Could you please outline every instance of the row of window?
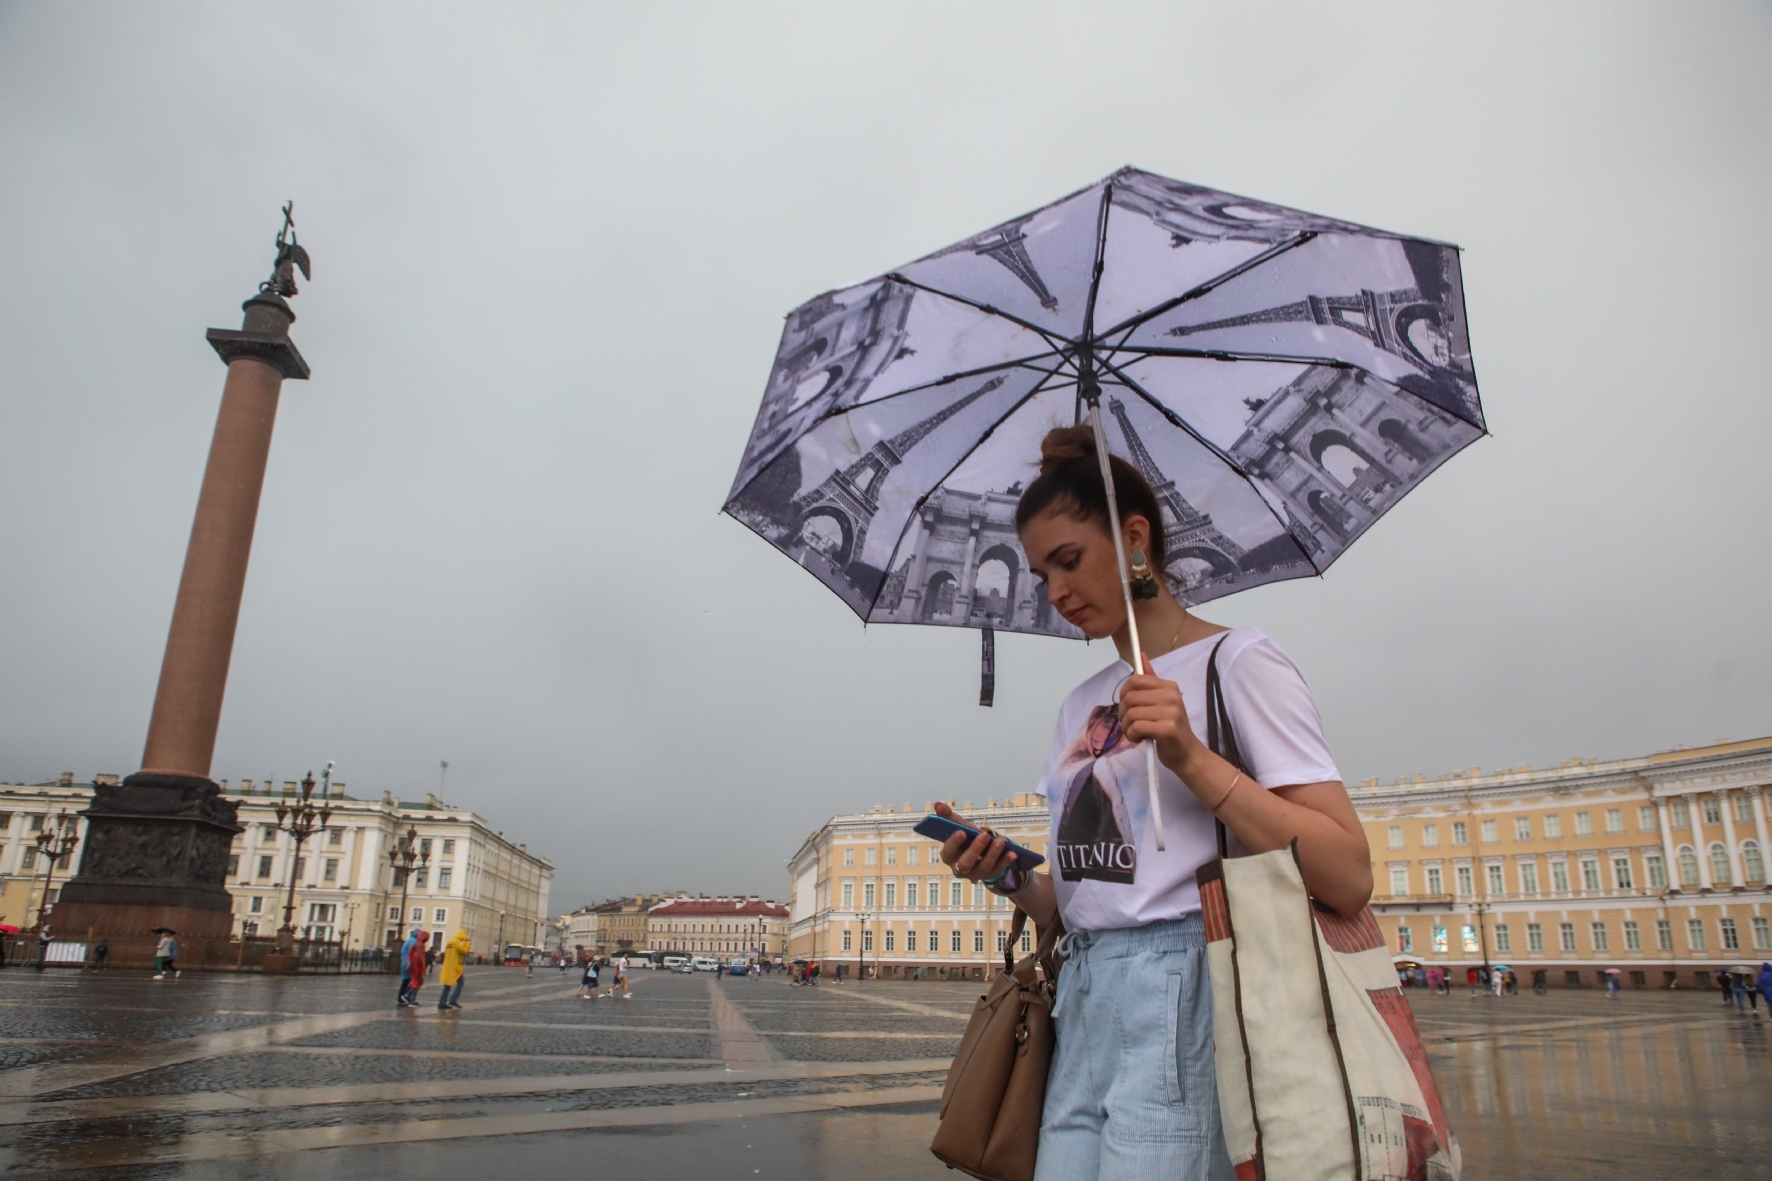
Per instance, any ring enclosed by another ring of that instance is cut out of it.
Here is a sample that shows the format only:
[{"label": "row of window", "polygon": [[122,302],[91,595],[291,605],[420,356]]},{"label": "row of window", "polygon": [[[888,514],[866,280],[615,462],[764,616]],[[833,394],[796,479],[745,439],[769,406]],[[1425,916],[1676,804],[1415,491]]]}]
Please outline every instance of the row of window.
[{"label": "row of window", "polygon": [[[40,849],[32,845],[28,845],[23,848],[20,866],[20,872],[44,869],[46,865],[39,858]],[[55,868],[59,871],[69,869],[71,864],[71,854],[65,854],[56,860]]]},{"label": "row of window", "polygon": [[[342,846],[345,829],[335,827],[326,829],[326,845],[336,848]],[[276,825],[270,822],[260,823],[261,841],[276,841],[279,830]],[[441,856],[452,856],[455,852],[456,838],[442,838],[441,843]],[[427,857],[433,853],[434,843],[432,838],[421,838],[419,853]]]},{"label": "row of window", "polygon": [[752,946],[741,940],[667,940],[660,943],[656,942],[652,944],[653,950],[678,951],[705,951],[744,952],[752,950]]},{"label": "row of window", "polygon": [[[921,944],[925,954],[941,954],[940,932],[930,928]],[[907,954],[919,953],[919,932],[913,928],[903,932],[903,951]],[[963,954],[963,932],[956,928],[948,932],[948,953]],[[896,953],[899,932],[889,928],[882,932],[884,953]],[[985,952],[985,933],[981,928],[971,931],[971,949],[974,956]],[[871,954],[875,949],[875,930],[865,929],[860,933],[861,951]],[[845,928],[841,933],[841,951],[854,952],[854,931]],[[1031,932],[1024,930],[1020,936],[1019,949],[1024,955],[1032,950]],[[1006,949],[1007,932],[999,929],[996,933],[996,950],[999,955]]]},{"label": "row of window", "polygon": [[[1677,829],[1690,828],[1692,823],[1690,803],[1684,799],[1674,799],[1669,802],[1670,826]],[[1746,795],[1731,796],[1735,821],[1745,824],[1754,824],[1751,796]],[[1700,803],[1705,825],[1722,824],[1722,805],[1715,796],[1705,796]],[[1541,817],[1544,840],[1555,840],[1564,837],[1561,813],[1549,813]],[[1610,808],[1603,812],[1604,832],[1616,834],[1625,832],[1624,809]],[[1636,808],[1638,832],[1653,832],[1657,827],[1655,805],[1641,805]],[[1594,833],[1592,811],[1573,811],[1573,836],[1588,836]],[[1499,819],[1484,819],[1479,822],[1479,839],[1484,844],[1500,843]],[[1532,816],[1513,817],[1513,836],[1517,842],[1534,840]],[[1450,822],[1450,843],[1456,847],[1470,844],[1468,821]],[[1435,821],[1421,826],[1421,846],[1431,848],[1440,846],[1440,825]],[[1405,826],[1389,825],[1388,846],[1393,849],[1405,848]]]},{"label": "row of window", "polygon": [[[942,882],[947,882],[947,906],[960,909],[964,904],[967,883],[957,878],[928,878],[925,890],[920,892],[919,879],[904,879],[902,894],[902,908],[917,909],[921,904],[933,909],[942,905]],[[900,908],[900,883],[898,879],[888,879],[881,883],[877,894],[875,881],[862,881],[860,893],[862,909],[875,909],[877,904],[883,908]],[[840,890],[841,910],[856,910],[856,882],[852,879],[843,879]],[[971,907],[977,909],[985,906],[985,887],[979,883],[971,883]],[[927,901],[919,903],[919,897]]]},{"label": "row of window", "polygon": [[[920,849],[925,847],[912,845],[902,847],[904,851],[904,865],[913,867],[919,864]],[[884,849],[885,866],[893,866],[899,864],[898,856],[901,846],[889,845]],[[868,846],[863,849],[863,865],[870,867],[877,865],[878,846]],[[939,845],[926,846],[926,864],[933,866],[941,864]],[[842,850],[842,865],[847,868],[855,866],[855,848],[847,847]]]},{"label": "row of window", "polygon": [[[332,923],[336,921],[338,903],[329,902],[309,902],[308,907],[308,923]],[[265,913],[265,897],[252,895],[248,900],[247,914],[256,916]],[[448,909],[439,907],[432,911],[433,923],[440,927],[447,926]],[[412,906],[410,912],[409,921],[415,924],[423,922],[425,910],[423,906]],[[401,911],[399,904],[388,907],[387,922],[399,921]]]},{"label": "row of window", "polygon": [[[1744,881],[1765,883],[1765,861],[1757,840],[1742,841],[1740,849]],[[1728,886],[1734,881],[1728,850],[1717,841],[1707,850],[1711,885]],[[1682,846],[1677,853],[1682,888],[1699,888],[1703,883],[1697,855],[1691,846]],[[1611,889],[1630,890],[1638,888],[1628,854],[1611,857]],[[1543,890],[1537,861],[1526,860],[1516,863],[1520,895],[1537,895]],[[1579,859],[1580,890],[1591,891],[1605,890],[1599,857]],[[1648,889],[1661,890],[1668,886],[1666,870],[1661,853],[1643,853]],[[1570,867],[1566,860],[1553,860],[1548,863],[1551,893],[1567,893],[1571,890]],[[1505,864],[1484,865],[1486,892],[1493,897],[1507,895]],[[1410,867],[1390,866],[1390,895],[1403,898],[1411,895]],[[1443,868],[1431,865],[1423,868],[1425,894],[1432,896],[1446,893]],[[1455,866],[1456,892],[1461,895],[1475,895],[1475,866]]]},{"label": "row of window", "polygon": [[[1741,951],[1740,932],[1736,919],[1725,916],[1717,920],[1721,951]],[[1709,951],[1705,920],[1694,918],[1686,921],[1687,949],[1692,952]],[[1772,950],[1772,921],[1764,917],[1751,918],[1753,950]],[[1605,921],[1588,923],[1589,950],[1596,953],[1610,952],[1610,927]],[[1623,950],[1635,952],[1643,951],[1642,932],[1637,920],[1625,920],[1622,925]],[[1558,950],[1565,953],[1578,953],[1576,923],[1562,922],[1557,924]],[[1673,921],[1659,918],[1655,922],[1656,951],[1674,952]],[[1493,925],[1494,949],[1497,954],[1513,953],[1511,925],[1504,922]],[[1526,952],[1537,953],[1545,952],[1544,924],[1532,922],[1526,924]],[[1469,955],[1483,951],[1478,930],[1473,924],[1460,927],[1460,950]],[[1431,952],[1437,955],[1449,954],[1449,928],[1439,925],[1430,926]],[[1397,936],[1398,950],[1402,953],[1414,953],[1412,927],[1400,925]]]},{"label": "row of window", "polygon": [[[274,854],[260,854],[257,859],[256,880],[268,879],[273,876]],[[321,865],[321,881],[334,882],[338,880],[340,864],[339,858],[325,858]],[[411,884],[413,888],[422,889],[429,888],[429,869],[417,869],[412,873]],[[439,867],[437,874],[437,888],[442,889],[451,889],[453,873],[452,867]],[[227,867],[227,874],[231,879],[240,873],[240,854],[230,854]],[[293,877],[299,881],[306,873],[307,857],[295,857]]]}]

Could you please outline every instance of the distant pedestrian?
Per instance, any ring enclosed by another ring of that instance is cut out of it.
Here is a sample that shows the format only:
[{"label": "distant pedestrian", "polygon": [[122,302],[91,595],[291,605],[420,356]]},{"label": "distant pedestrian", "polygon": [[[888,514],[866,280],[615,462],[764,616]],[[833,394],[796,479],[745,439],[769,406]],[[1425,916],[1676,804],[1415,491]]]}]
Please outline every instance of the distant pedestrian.
[{"label": "distant pedestrian", "polygon": [[40,972],[45,969],[48,950],[53,938],[49,924],[41,925],[38,938],[39,952],[39,957],[36,969]]},{"label": "distant pedestrian", "polygon": [[1620,974],[1615,971],[1603,972],[1606,992],[1609,999],[1616,1001],[1619,997],[1621,989]]},{"label": "distant pedestrian", "polygon": [[579,999],[598,1000],[598,965],[596,955],[591,955],[584,963],[580,986],[576,994]]},{"label": "distant pedestrian", "polygon": [[614,983],[609,995],[613,996],[616,989],[620,990],[624,1000],[631,999],[628,979],[629,959],[624,953],[614,961]]},{"label": "distant pedestrian", "polygon": [[1772,1014],[1772,962],[1763,962],[1756,980],[1757,989],[1768,1005],[1769,1014]]},{"label": "distant pedestrian", "polygon": [[456,934],[445,947],[442,970],[439,978],[442,988],[438,1006],[439,1011],[461,1008],[460,999],[465,982],[464,960],[471,951],[471,941],[465,929],[458,929]]},{"label": "distant pedestrian", "polygon": [[414,933],[414,942],[407,958],[408,970],[404,1003],[409,1007],[417,1007],[417,997],[424,981],[428,965],[428,932],[420,930]]},{"label": "distant pedestrian", "polygon": [[1518,996],[1518,986],[1517,973],[1510,968],[1505,973],[1505,987],[1508,995]]},{"label": "distant pedestrian", "polygon": [[154,967],[155,971],[154,980],[163,980],[172,969],[173,959],[176,953],[175,943],[171,932],[163,932],[156,945]]},{"label": "distant pedestrian", "polygon": [[1547,994],[1548,988],[1548,972],[1545,968],[1534,969],[1533,976],[1533,989],[1536,994],[1542,996]]},{"label": "distant pedestrian", "polygon": [[103,970],[107,968],[109,951],[108,939],[101,938],[94,950],[94,970]]},{"label": "distant pedestrian", "polygon": [[410,963],[412,952],[418,941],[418,932],[415,928],[407,937],[398,952],[398,960],[400,983],[397,998],[397,1006],[408,1007],[408,992],[410,985]]},{"label": "distant pedestrian", "polygon": [[1730,973],[1730,987],[1738,1012],[1745,1015],[1747,1011],[1746,996],[1749,990],[1749,982],[1746,976]]},{"label": "distant pedestrian", "polygon": [[1480,980],[1480,976],[1479,969],[1473,966],[1467,970],[1467,982],[1469,986],[1470,996],[1474,998],[1478,995]]},{"label": "distant pedestrian", "polygon": [[811,965],[809,971],[809,983],[815,987],[818,983],[819,977],[821,973],[821,965],[818,961],[814,961]]},{"label": "distant pedestrian", "polygon": [[1722,1001],[1725,1006],[1730,1005],[1732,998],[1731,975],[1720,968],[1715,974],[1715,978],[1722,995]]}]

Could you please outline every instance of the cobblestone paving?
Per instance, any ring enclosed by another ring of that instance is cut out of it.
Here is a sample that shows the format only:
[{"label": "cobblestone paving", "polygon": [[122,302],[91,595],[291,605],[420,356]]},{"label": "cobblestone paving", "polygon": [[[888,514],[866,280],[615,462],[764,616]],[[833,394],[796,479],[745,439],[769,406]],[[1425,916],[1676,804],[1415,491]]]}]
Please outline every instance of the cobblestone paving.
[{"label": "cobblestone paving", "polygon": [[[195,974],[155,985],[140,973],[0,972],[0,1075],[0,1173],[19,1178],[95,1177],[123,1181],[328,1181],[359,1174],[395,1181],[556,1170],[725,1179],[777,1174],[897,1179],[953,1177],[926,1153],[945,1067],[980,985],[960,982],[870,983],[791,990],[783,982],[635,973],[635,999],[574,1000],[575,978],[486,968],[471,973],[463,1011],[395,1010],[386,977],[268,978]],[[1772,1145],[1763,1099],[1772,1081],[1772,1020],[1725,1011],[1713,995],[1633,993],[1614,1003],[1594,993],[1473,999],[1458,991],[1448,996],[1411,995],[1473,1180],[1535,1174],[1575,1181],[1697,1173],[1715,1180],[1764,1176]]]}]

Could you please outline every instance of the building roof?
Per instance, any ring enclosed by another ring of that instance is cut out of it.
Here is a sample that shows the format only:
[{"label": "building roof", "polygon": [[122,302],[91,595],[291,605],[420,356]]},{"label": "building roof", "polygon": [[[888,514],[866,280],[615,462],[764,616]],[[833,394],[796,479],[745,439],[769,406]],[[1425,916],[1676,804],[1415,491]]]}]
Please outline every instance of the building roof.
[{"label": "building roof", "polygon": [[786,918],[789,910],[783,905],[754,896],[702,896],[695,897],[681,896],[660,901],[651,908],[651,915],[662,917],[685,917],[708,918],[733,917],[767,917]]}]

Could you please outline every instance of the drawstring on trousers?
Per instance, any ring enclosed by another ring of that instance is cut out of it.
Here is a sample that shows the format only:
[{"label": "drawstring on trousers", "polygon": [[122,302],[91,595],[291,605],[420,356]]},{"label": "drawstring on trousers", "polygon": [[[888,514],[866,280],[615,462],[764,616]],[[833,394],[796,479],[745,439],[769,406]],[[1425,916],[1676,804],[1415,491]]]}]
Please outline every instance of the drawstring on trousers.
[{"label": "drawstring on trousers", "polygon": [[[1073,979],[1076,994],[1088,993],[1090,986],[1089,958],[1087,952],[1095,941],[1093,932],[1085,930],[1079,931],[1066,931],[1055,944],[1055,953],[1065,965],[1060,979]],[[1052,1012],[1055,1018],[1064,1005],[1064,992],[1061,987]]]}]

